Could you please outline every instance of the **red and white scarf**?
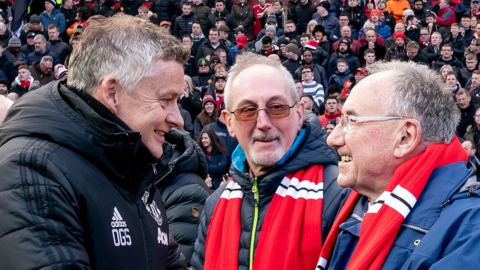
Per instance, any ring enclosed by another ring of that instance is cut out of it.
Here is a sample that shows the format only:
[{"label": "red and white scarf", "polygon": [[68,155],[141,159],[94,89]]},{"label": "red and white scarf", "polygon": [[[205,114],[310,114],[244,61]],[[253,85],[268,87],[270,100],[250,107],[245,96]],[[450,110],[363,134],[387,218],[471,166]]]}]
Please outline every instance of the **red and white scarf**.
[{"label": "red and white scarf", "polygon": [[[437,144],[429,145],[424,152],[408,160],[397,168],[385,190],[368,210],[362,222],[358,244],[348,264],[347,269],[361,270],[366,269],[372,270],[381,268],[388,254],[402,223],[417,201],[433,170],[448,164],[461,161],[467,161],[468,155],[463,149],[457,137],[455,137],[450,144]],[[348,218],[361,195],[353,190],[334,223],[322,250],[320,259],[317,265],[317,269],[325,269],[332,253],[338,236],[340,232],[339,226]]]},{"label": "red and white scarf", "polygon": [[[252,269],[314,269],[322,247],[321,230],[323,199],[323,166],[315,165],[308,168],[286,176],[283,179],[271,201],[265,217],[255,252]],[[219,200],[213,213],[207,235],[204,269],[209,270],[213,269],[234,270],[238,269],[238,258],[241,229],[241,222],[240,210],[244,194],[239,184],[231,180],[227,185]]]}]

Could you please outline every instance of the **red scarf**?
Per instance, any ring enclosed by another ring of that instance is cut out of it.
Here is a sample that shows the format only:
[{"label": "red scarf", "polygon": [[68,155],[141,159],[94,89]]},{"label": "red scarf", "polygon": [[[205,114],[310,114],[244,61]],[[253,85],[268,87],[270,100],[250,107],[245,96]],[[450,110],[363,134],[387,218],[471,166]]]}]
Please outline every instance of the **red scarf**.
[{"label": "red scarf", "polygon": [[[286,176],[282,181],[271,201],[266,214],[257,245],[253,262],[253,269],[314,269],[322,247],[321,230],[323,199],[323,166],[315,165],[308,168]],[[219,200],[214,211],[207,234],[204,269],[238,270],[238,259],[241,224],[240,210],[244,194],[240,186],[233,180],[228,183]]]},{"label": "red scarf", "polygon": [[[448,164],[461,161],[467,161],[468,155],[463,149],[456,135],[450,144],[437,144],[429,145],[424,152],[408,160],[397,168],[384,192],[369,209],[362,222],[358,244],[348,264],[347,269],[361,270],[366,269],[372,270],[381,268],[388,254],[403,221],[415,204],[419,197],[433,170]],[[318,269],[325,269],[334,248],[337,237],[340,232],[339,226],[348,218],[361,195],[353,190],[334,223],[322,250],[320,259],[317,265]]]},{"label": "red scarf", "polygon": [[30,85],[30,80],[26,80],[28,81],[20,81],[20,86],[25,89],[27,89]]}]

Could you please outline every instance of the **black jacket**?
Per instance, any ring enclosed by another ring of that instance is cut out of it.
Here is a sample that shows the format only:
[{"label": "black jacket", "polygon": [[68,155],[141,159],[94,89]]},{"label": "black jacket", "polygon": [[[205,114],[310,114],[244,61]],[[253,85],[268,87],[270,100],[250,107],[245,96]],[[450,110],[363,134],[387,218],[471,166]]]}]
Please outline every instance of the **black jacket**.
[{"label": "black jacket", "polygon": [[225,11],[223,12],[215,12],[208,16],[208,31],[213,28],[215,28],[215,22],[216,18],[220,17],[224,17],[226,22],[226,26],[228,26],[231,32],[232,31],[237,27],[237,22],[234,16]]},{"label": "black jacket", "polygon": [[[2,224],[0,232],[0,260],[4,269],[74,268],[83,269],[185,269],[185,263],[180,261],[179,249],[168,238],[169,230],[164,205],[154,185],[157,160],[141,141],[141,135],[129,129],[126,125],[99,102],[85,92],[70,90],[58,81],[30,93],[16,102],[0,129],[0,173],[4,176],[0,182],[0,193]],[[22,253],[29,256],[17,256]]]},{"label": "black jacket", "polygon": [[4,72],[8,79],[10,83],[14,82],[16,75],[17,77],[18,72],[15,68],[12,62],[8,61],[8,59],[5,54],[4,52],[1,56],[0,54],[0,70]]},{"label": "black jacket", "polygon": [[465,109],[460,109],[461,115],[460,123],[458,125],[456,131],[457,136],[460,137],[464,137],[464,135],[469,125],[474,125],[475,123],[474,118],[476,110],[480,107],[480,106],[473,102],[473,100],[472,99],[469,106]]},{"label": "black jacket", "polygon": [[66,20],[66,27],[67,29],[77,21],[76,18],[76,13],[74,9],[65,9],[63,6],[59,8],[59,10],[64,16]]},{"label": "black jacket", "polygon": [[367,19],[367,17],[363,8],[363,6],[358,5],[355,7],[348,7],[345,12],[348,14],[349,20],[349,25],[352,25],[354,29],[358,32],[363,26]]},{"label": "black jacket", "polygon": [[186,15],[182,14],[182,15],[177,17],[175,21],[173,32],[173,35],[177,37],[177,38],[181,40],[184,35],[190,35],[192,32],[192,24],[196,21],[198,21],[198,19],[193,12],[188,15]]},{"label": "black jacket", "polygon": [[128,15],[135,16],[138,14],[138,8],[143,4],[138,0],[121,0],[120,3],[120,7],[122,7],[124,8],[124,12]]},{"label": "black jacket", "polygon": [[296,29],[298,36],[307,31],[306,30],[307,26],[313,15],[316,11],[316,7],[312,4],[310,0],[304,5],[300,4],[295,8],[296,25]]},{"label": "black jacket", "polygon": [[201,111],[202,107],[202,94],[199,90],[195,90],[194,89],[193,94],[189,94],[189,96],[180,98],[178,101],[181,105],[183,109],[189,112],[192,120],[193,125],[193,121]]},{"label": "black jacket", "polygon": [[57,56],[58,60],[59,63],[63,65],[65,62],[66,57],[72,52],[72,48],[66,43],[61,40],[57,39],[59,40],[49,40],[47,43],[48,49]]},{"label": "black jacket", "polygon": [[[278,187],[285,176],[316,164],[323,164],[324,170],[324,196],[322,216],[322,229],[322,239],[325,239],[342,204],[347,195],[347,190],[341,188],[336,181],[338,172],[336,151],[326,145],[326,131],[317,126],[305,124],[304,128],[305,136],[299,148],[280,166],[274,166],[267,172],[258,176],[259,200],[259,215],[255,243],[257,247],[258,236],[261,232],[264,220],[271,201]],[[248,269],[249,259],[250,241],[252,233],[252,224],[255,200],[252,192],[253,178],[249,177],[248,169],[246,165],[243,169],[239,167],[238,163],[245,164],[241,160],[237,163],[234,156],[230,174],[241,187],[244,194],[240,211],[241,228],[238,269]],[[210,221],[216,205],[226,185],[224,185],[208,198],[203,212],[197,240],[195,244],[195,252],[192,258],[192,266],[196,269],[203,269],[205,254],[205,246],[207,233]]]},{"label": "black jacket", "polygon": [[210,188],[205,184],[204,180],[207,174],[207,166],[205,158],[199,146],[191,139],[189,135],[177,130],[171,130],[165,137],[166,141],[163,146],[163,152],[160,163],[166,173],[159,178],[159,191],[164,202],[171,234],[178,244],[181,252],[187,259],[188,264],[194,250],[194,244],[197,237],[198,225],[200,221],[200,214],[204,209],[204,205],[207,198],[211,193]]},{"label": "black jacket", "polygon": [[439,72],[442,66],[446,65],[450,65],[457,74],[459,74],[461,69],[464,67],[461,61],[460,61],[454,56],[451,57],[453,58],[449,60],[445,60],[441,57],[435,61],[434,66],[433,64],[433,69]]},{"label": "black jacket", "polygon": [[[437,50],[433,49],[435,48],[430,44],[429,43],[428,47],[422,50],[421,53],[428,59],[429,63],[431,63],[441,57],[440,50],[441,52],[441,44]],[[420,51],[419,52],[420,54]]]},{"label": "black jacket", "polygon": [[464,56],[464,39],[462,35],[460,33],[455,39],[450,33],[450,35],[447,39],[443,41],[445,45],[446,44],[452,44],[452,48],[455,56],[459,59],[463,58]]},{"label": "black jacket", "polygon": [[154,13],[156,13],[159,21],[169,21],[173,23],[177,17],[181,15],[182,12],[179,3],[179,1],[173,0],[155,0],[151,2],[150,10]]}]

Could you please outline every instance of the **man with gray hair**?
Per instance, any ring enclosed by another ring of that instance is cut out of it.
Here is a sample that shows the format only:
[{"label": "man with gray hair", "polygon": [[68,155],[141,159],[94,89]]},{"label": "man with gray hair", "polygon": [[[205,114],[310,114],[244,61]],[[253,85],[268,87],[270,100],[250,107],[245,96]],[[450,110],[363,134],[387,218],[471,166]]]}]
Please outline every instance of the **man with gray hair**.
[{"label": "man with gray hair", "polygon": [[42,58],[40,62],[34,62],[29,68],[31,72],[31,74],[35,81],[38,81],[40,86],[46,85],[47,84],[52,81],[55,80],[55,75],[53,71],[53,61],[52,57],[47,55],[47,56],[42,57]]},{"label": "man with gray hair", "polygon": [[[2,222],[0,229],[0,268],[8,269],[71,268],[98,269],[186,269],[185,261],[174,241],[170,241],[168,223],[164,205],[155,183],[161,188],[164,183],[158,180],[163,174],[159,160],[163,152],[162,145],[170,129],[183,127],[183,122],[176,102],[182,92],[183,65],[190,54],[178,40],[148,21],[129,16],[96,19],[82,34],[78,47],[71,57],[68,82],[60,80],[30,92],[16,102],[0,127],[0,172],[2,176],[0,183],[0,198]],[[141,47],[142,51],[128,49]]]},{"label": "man with gray hair", "polygon": [[300,100],[292,76],[280,63],[256,54],[244,54],[238,56],[236,63],[230,71],[224,98],[225,108],[222,112],[229,134],[238,139],[239,145],[232,155],[232,165],[230,171],[230,180],[207,199],[201,220],[192,263],[193,269],[314,269],[323,242],[335,217],[345,193],[336,183],[335,176],[338,172],[336,154],[326,144],[326,132],[319,127],[303,122],[304,105]]},{"label": "man with gray hair", "polygon": [[37,62],[41,61],[42,57],[48,55],[52,57],[54,61],[54,65],[59,64],[58,61],[57,55],[50,51],[51,50],[47,48],[47,42],[44,36],[40,34],[39,34],[34,37],[34,41],[35,51],[27,55],[27,65],[31,65],[35,62]]},{"label": "man with gray hair", "polygon": [[7,46],[11,37],[12,37],[11,33],[7,28],[5,24],[6,23],[0,22],[0,42],[2,42],[4,50]]},{"label": "man with gray hair", "polygon": [[368,68],[369,75],[355,86],[342,108],[343,116],[338,119],[337,125],[326,141],[337,150],[340,156],[338,183],[343,187],[353,189],[337,218],[324,245],[317,269],[463,269],[480,264],[478,253],[480,246],[480,203],[478,182],[467,182],[473,172],[472,166],[467,161],[468,157],[454,133],[460,117],[458,108],[451,100],[451,91],[436,72],[423,65],[410,62],[393,61],[388,63],[376,63]]}]

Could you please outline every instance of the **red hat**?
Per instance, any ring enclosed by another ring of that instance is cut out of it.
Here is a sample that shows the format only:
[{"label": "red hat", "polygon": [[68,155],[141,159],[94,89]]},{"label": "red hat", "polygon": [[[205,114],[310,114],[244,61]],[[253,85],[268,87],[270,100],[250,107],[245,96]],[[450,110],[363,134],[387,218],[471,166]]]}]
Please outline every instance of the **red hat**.
[{"label": "red hat", "polygon": [[212,102],[216,107],[216,104],[214,98],[210,95],[206,94],[203,99],[202,105],[202,109],[204,107],[207,102]]},{"label": "red hat", "polygon": [[393,36],[395,41],[397,38],[401,38],[405,41],[406,41],[406,37],[404,33],[398,32],[399,33],[394,33]]},{"label": "red hat", "polygon": [[371,11],[371,14],[376,13],[380,18],[382,11],[381,10],[375,9]]},{"label": "red hat", "polygon": [[354,71],[354,75],[355,74],[359,72],[363,74],[364,76],[366,73],[366,72],[364,68],[358,68]]},{"label": "red hat", "polygon": [[313,40],[310,40],[305,46],[306,49],[316,50],[316,49],[319,45],[318,43]]},{"label": "red hat", "polygon": [[246,47],[246,46],[248,42],[247,38],[246,36],[242,34],[243,35],[239,35],[237,38],[237,46],[239,46]]}]

